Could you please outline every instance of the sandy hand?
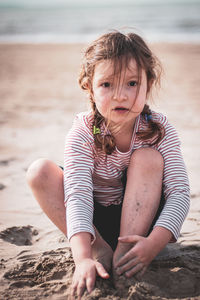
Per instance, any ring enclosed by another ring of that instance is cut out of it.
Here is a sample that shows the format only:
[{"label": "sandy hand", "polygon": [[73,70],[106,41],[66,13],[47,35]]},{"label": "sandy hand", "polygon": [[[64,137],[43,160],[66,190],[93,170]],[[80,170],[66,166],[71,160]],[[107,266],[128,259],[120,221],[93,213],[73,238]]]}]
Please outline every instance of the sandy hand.
[{"label": "sandy hand", "polygon": [[101,263],[89,258],[85,259],[84,259],[76,265],[76,268],[73,276],[73,280],[71,288],[71,299],[74,299],[75,296],[78,296],[78,299],[82,299],[81,298],[86,288],[89,294],[90,293],[91,293],[93,289],[95,284],[96,276],[97,275],[105,279],[109,278],[109,275]]},{"label": "sandy hand", "polygon": [[130,277],[134,275],[139,272],[142,274],[145,272],[148,266],[153,259],[154,257],[153,244],[146,238],[141,236],[135,235],[132,236],[120,237],[119,240],[122,243],[134,244],[133,245],[129,251],[119,259],[115,265],[115,269],[117,274],[119,275],[124,274],[128,277]]}]

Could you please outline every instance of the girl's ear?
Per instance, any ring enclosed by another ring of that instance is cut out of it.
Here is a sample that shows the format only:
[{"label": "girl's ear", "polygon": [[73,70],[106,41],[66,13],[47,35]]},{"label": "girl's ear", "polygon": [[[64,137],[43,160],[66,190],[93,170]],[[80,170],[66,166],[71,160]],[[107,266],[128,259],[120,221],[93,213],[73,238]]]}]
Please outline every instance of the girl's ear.
[{"label": "girl's ear", "polygon": [[90,90],[89,85],[89,83],[87,79],[85,79],[82,84],[82,88],[87,91],[89,91]]},{"label": "girl's ear", "polygon": [[88,86],[87,92],[88,92],[90,100],[93,102],[95,102],[93,88],[91,83],[89,83]]}]

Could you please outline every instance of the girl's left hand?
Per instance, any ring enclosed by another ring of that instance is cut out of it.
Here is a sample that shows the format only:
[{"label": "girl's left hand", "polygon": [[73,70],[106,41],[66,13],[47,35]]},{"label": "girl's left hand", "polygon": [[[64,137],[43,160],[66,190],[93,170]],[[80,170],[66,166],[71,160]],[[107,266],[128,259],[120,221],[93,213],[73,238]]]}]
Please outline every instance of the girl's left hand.
[{"label": "girl's left hand", "polygon": [[142,276],[143,275],[149,265],[156,255],[154,246],[151,240],[146,237],[138,236],[139,235],[135,235],[131,236],[119,237],[119,242],[124,243],[133,244],[133,246],[125,255],[121,257],[115,266],[116,268],[116,272],[119,276],[120,275],[124,274],[126,277],[130,277],[134,275],[139,272]]}]

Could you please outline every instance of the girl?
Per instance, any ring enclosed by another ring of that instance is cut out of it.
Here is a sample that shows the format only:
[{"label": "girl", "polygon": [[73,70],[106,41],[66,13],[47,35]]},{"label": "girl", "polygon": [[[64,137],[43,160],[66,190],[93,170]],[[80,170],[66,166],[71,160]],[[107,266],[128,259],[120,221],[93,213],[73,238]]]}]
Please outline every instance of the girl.
[{"label": "girl", "polygon": [[112,266],[114,274],[130,277],[137,273],[143,274],[149,264],[168,243],[176,241],[180,233],[180,229],[189,209],[189,188],[188,179],[180,149],[180,143],[176,132],[163,115],[150,110],[148,103],[148,98],[154,85],[160,81],[160,64],[141,37],[133,33],[125,34],[115,31],[102,36],[91,44],[86,50],[79,79],[80,87],[86,91],[91,102],[91,111],[78,114],[71,129],[67,135],[64,160],[64,186],[63,182],[63,171],[52,162],[45,160],[39,160],[32,164],[28,171],[28,181],[37,200],[46,214],[68,238],[70,243],[76,268],[74,273],[72,287],[72,296],[82,297],[85,288],[90,293],[94,287],[96,275],[107,279]]}]

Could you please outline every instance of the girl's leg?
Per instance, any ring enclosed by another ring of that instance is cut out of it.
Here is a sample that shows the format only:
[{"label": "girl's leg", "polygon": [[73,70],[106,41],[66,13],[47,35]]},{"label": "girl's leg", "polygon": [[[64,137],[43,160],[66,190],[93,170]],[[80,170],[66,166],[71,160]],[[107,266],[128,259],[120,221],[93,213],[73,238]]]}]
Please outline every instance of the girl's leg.
[{"label": "girl's leg", "polygon": [[[142,148],[135,151],[132,156],[131,159],[127,174],[127,183],[123,202],[121,219],[120,230],[120,236],[135,235],[146,236],[148,233],[150,228],[159,206],[160,202],[162,189],[163,167],[164,165],[162,156],[159,152],[151,148]],[[114,268],[117,261],[134,245],[125,244],[119,242],[115,251],[113,262]]]},{"label": "girl's leg", "polygon": [[[63,173],[62,169],[52,162],[48,160],[44,159],[40,159],[32,163],[27,172],[27,179],[28,183],[31,188],[34,195],[40,206],[45,213],[49,218],[65,235],[67,234],[66,223],[66,209],[64,203],[64,194],[63,177]],[[92,247],[93,257],[103,264],[106,269],[109,270],[111,266],[113,252],[109,245],[105,242],[96,229],[96,239]]]},{"label": "girl's leg", "polygon": [[54,224],[66,235],[67,231],[66,230],[66,221],[64,201],[63,175],[62,169],[52,162],[48,160],[44,159],[39,159],[31,164],[27,172],[27,179],[28,183],[32,190],[33,194],[38,202],[40,206],[45,213]]}]

